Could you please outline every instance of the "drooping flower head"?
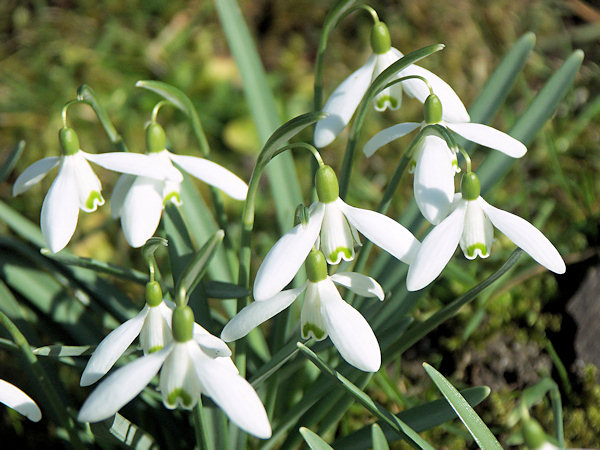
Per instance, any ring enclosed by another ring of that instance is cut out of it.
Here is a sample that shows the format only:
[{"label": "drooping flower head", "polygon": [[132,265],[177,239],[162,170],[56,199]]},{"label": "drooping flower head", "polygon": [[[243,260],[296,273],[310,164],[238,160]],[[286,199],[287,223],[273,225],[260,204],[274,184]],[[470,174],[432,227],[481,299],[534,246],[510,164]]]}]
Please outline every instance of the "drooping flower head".
[{"label": "drooping flower head", "polygon": [[407,287],[410,292],[424,288],[440,274],[454,253],[459,244],[466,258],[473,259],[477,257],[485,258],[489,256],[493,240],[493,225],[497,228],[539,263],[553,272],[560,274],[565,273],[565,264],[558,251],[540,231],[524,219],[490,205],[480,195],[480,184],[476,174],[469,172],[463,176],[460,194],[456,194],[451,213],[427,235],[409,268],[407,279]]},{"label": "drooping flower head", "polygon": [[231,197],[240,200],[245,200],[247,192],[247,186],[245,182],[223,167],[209,160],[192,156],[177,155],[168,151],[166,147],[166,138],[163,128],[155,122],[149,125],[146,131],[148,157],[164,167],[168,167],[179,174],[178,179],[159,179],[142,176],[136,177],[125,175],[119,178],[112,195],[111,202],[111,213],[114,218],[121,218],[122,229],[127,242],[133,247],[140,247],[152,236],[158,227],[164,206],[169,201],[181,206],[181,199],[180,194],[183,177],[173,162],[195,177],[222,190]]},{"label": "drooping flower head", "polygon": [[102,154],[92,154],[82,151],[79,147],[79,140],[73,128],[64,127],[59,132],[59,140],[62,151],[62,156],[44,158],[30,165],[17,179],[13,187],[13,196],[18,195],[28,190],[43,179],[49,171],[58,166],[59,171],[44,200],[41,213],[41,230],[45,240],[52,252],[56,253],[66,246],[75,232],[78,219],[79,209],[88,212],[94,211],[105,202],[101,192],[101,182],[92,170],[88,160],[110,170],[162,180],[177,178],[182,176],[176,170],[166,167],[144,155],[131,153],[117,152]]},{"label": "drooping flower head", "polygon": [[271,436],[271,428],[264,408],[258,396],[251,385],[240,375],[230,357],[229,349],[223,341],[207,333],[210,338],[196,339],[194,332],[194,318],[192,310],[187,306],[177,306],[172,315],[172,341],[161,350],[146,355],[130,363],[111,374],[95,389],[82,406],[77,419],[83,422],[95,422],[103,420],[111,416],[127,403],[137,396],[160,370],[159,386],[165,407],[172,409],[179,407],[191,410],[197,403],[202,393],[209,396],[228,416],[240,428],[260,438],[266,439]]},{"label": "drooping flower head", "polygon": [[311,337],[319,341],[329,337],[344,359],[350,364],[364,371],[375,372],[380,368],[381,356],[377,339],[364,317],[341,297],[334,283],[344,286],[360,296],[384,298],[383,288],[373,279],[360,273],[342,272],[329,276],[325,257],[321,251],[311,250],[305,262],[308,280],[302,287],[283,291],[266,300],[253,302],[242,310],[226,325],[221,334],[221,338],[227,342],[234,341],[248,334],[251,330],[290,306],[301,293],[305,292],[304,301],[301,312],[301,334],[304,339]]},{"label": "drooping flower head", "polygon": [[410,263],[419,246],[418,240],[404,227],[389,217],[376,212],[349,206],[340,198],[337,178],[331,167],[325,165],[318,170],[316,176],[316,187],[318,199],[310,208],[310,217],[307,223],[300,223],[279,239],[267,254],[256,275],[253,292],[255,300],[264,300],[272,297],[283,289],[294,277],[318,239],[328,264],[337,264],[343,259],[350,262],[354,257],[354,243],[360,244],[357,229],[368,239],[405,263]]},{"label": "drooping flower head", "polygon": [[[327,101],[322,110],[329,115],[317,123],[314,135],[314,142],[317,147],[323,147],[331,143],[349,122],[355,111],[372,82],[387,68],[404,56],[401,52],[391,46],[391,39],[386,25],[382,22],[378,22],[373,28],[371,34],[371,45],[373,52],[364,65],[354,72],[337,87]],[[434,91],[440,98],[444,106],[444,119],[453,122],[469,122],[470,118],[464,106],[452,88],[440,78],[431,72],[416,65],[412,64],[398,73],[396,77],[416,76],[425,78]],[[411,97],[415,98],[423,103],[429,94],[429,90],[423,81],[416,79],[408,79],[385,89],[376,96],[374,104],[376,110],[382,111],[387,108],[396,109],[401,106],[403,89]]]},{"label": "drooping flower head", "polygon": [[430,94],[424,104],[425,120],[420,123],[410,122],[397,124],[382,131],[371,138],[365,145],[363,152],[369,158],[381,147],[411,132],[419,127],[424,130],[415,148],[410,167],[414,172],[414,190],[415,200],[422,214],[430,223],[437,225],[448,215],[453,201],[455,190],[454,176],[459,171],[456,148],[449,146],[444,130],[453,132],[473,142],[500,151],[513,158],[520,158],[528,151],[522,143],[506,134],[486,125],[467,122],[454,122],[443,119],[442,104],[437,95]]}]

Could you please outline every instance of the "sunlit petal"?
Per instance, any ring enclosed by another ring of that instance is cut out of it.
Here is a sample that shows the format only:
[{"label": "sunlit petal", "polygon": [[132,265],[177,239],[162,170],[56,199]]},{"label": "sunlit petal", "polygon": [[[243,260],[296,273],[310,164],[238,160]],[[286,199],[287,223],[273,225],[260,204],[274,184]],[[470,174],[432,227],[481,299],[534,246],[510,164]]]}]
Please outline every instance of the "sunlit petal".
[{"label": "sunlit petal", "polygon": [[171,323],[167,321],[160,305],[155,307],[148,307],[149,309],[140,333],[140,344],[145,354],[153,353],[163,348],[172,341]]},{"label": "sunlit petal", "polygon": [[527,221],[515,215],[492,206],[480,197],[480,203],[483,210],[495,227],[501,231],[519,247],[529,254],[532,258],[545,267],[554,272],[560,274],[564,273],[566,269],[564,261],[557,250],[552,244],[540,231]]},{"label": "sunlit petal", "polygon": [[140,333],[145,319],[148,312],[148,306],[144,306],[144,308],[133,318],[125,322],[106,336],[97,347],[92,354],[82,374],[80,382],[80,386],[88,386],[94,383],[104,376]]},{"label": "sunlit petal", "polygon": [[227,357],[231,356],[231,351],[225,342],[217,337],[211,334],[198,324],[194,322],[193,331],[193,337],[194,339],[206,354],[212,357]]},{"label": "sunlit petal", "polygon": [[295,276],[316,241],[320,231],[324,212],[324,205],[317,202],[316,207],[312,208],[311,215],[307,224],[299,224],[279,239],[267,254],[257,272],[254,284],[253,295],[255,300],[262,301],[272,297],[283,289]]},{"label": "sunlit petal", "polygon": [[274,316],[288,307],[307,286],[301,286],[303,287],[283,291],[266,300],[254,302],[244,308],[226,324],[221,334],[221,339],[227,342],[235,341],[246,335],[260,324]]},{"label": "sunlit petal", "polygon": [[347,220],[339,205],[340,199],[336,201],[324,204],[325,208],[320,236],[320,248],[326,258],[328,263],[334,265],[338,264],[341,260],[350,261],[354,258],[354,240],[351,229]]},{"label": "sunlit petal", "polygon": [[493,240],[493,228],[492,224],[481,208],[479,199],[476,200],[467,202],[467,210],[465,216],[465,223],[463,233],[460,241],[460,245],[465,257],[472,260],[479,256],[486,259],[490,253]]},{"label": "sunlit petal", "polygon": [[352,272],[338,272],[330,276],[332,281],[345,287],[360,296],[367,297],[376,297],[380,300],[383,300],[385,296],[383,289],[376,280],[363,274]]},{"label": "sunlit petal", "polygon": [[162,181],[144,177],[138,177],[130,187],[123,204],[121,214],[121,222],[123,233],[127,241],[132,247],[136,248],[144,245],[149,238],[153,236],[159,224],[163,209],[162,186]]},{"label": "sunlit petal", "polygon": [[26,191],[39,182],[46,176],[49,171],[58,165],[60,161],[60,157],[47,157],[35,162],[26,168],[16,180],[13,186],[13,197]]},{"label": "sunlit petal", "polygon": [[412,122],[407,122],[394,125],[383,130],[368,140],[363,149],[363,153],[368,157],[372,156],[378,149],[391,142],[394,140],[404,136],[411,132],[421,125],[420,123]]},{"label": "sunlit petal", "polygon": [[223,167],[209,160],[192,156],[187,156],[179,155],[169,152],[169,157],[187,172],[199,179],[220,189],[228,195],[237,200],[245,200],[248,188],[246,183],[236,175]]},{"label": "sunlit petal", "polygon": [[472,123],[449,123],[445,125],[453,131],[465,138],[484,146],[500,151],[513,158],[521,158],[527,151],[526,146],[516,139],[496,129],[482,124]]},{"label": "sunlit petal", "polygon": [[123,174],[118,179],[113,189],[110,201],[111,205],[111,216],[115,219],[120,217],[122,213],[124,202],[129,190],[136,179],[135,175]]},{"label": "sunlit petal", "polygon": [[40,409],[32,399],[20,389],[13,385],[3,380],[0,380],[0,402],[15,410],[29,419],[34,422],[38,422],[42,416]]},{"label": "sunlit petal", "polygon": [[156,374],[171,350],[170,346],[158,352],[153,353],[138,359],[122,367],[110,375],[100,383],[84,403],[78,415],[78,420],[82,422],[97,422],[108,418],[115,414],[118,410],[138,395]]},{"label": "sunlit petal", "polygon": [[349,223],[352,225],[368,239],[395,257],[406,263],[410,263],[414,258],[419,248],[419,241],[413,236],[411,232],[394,220],[382,214],[368,210],[349,206],[340,199],[335,202],[345,215]]},{"label": "sunlit petal", "polygon": [[81,151],[73,155],[64,157],[70,161],[73,166],[73,172],[75,176],[79,201],[79,208],[84,211],[89,212],[94,211],[105,202],[101,194],[101,183],[88,162],[82,155]]},{"label": "sunlit petal", "polygon": [[169,409],[174,409],[180,406],[186,409],[191,409],[196,405],[201,393],[201,385],[196,373],[195,368],[188,351],[188,347],[187,343],[183,343],[175,342],[171,351],[165,361],[160,374],[159,386],[161,391],[164,406]]},{"label": "sunlit petal", "polygon": [[350,120],[368,88],[370,84],[376,59],[376,55],[371,55],[365,64],[354,72],[339,85],[331,95],[324,106],[323,111],[329,115],[318,122],[315,128],[314,139],[315,145],[320,148],[330,144],[345,127]]},{"label": "sunlit petal", "polygon": [[107,169],[115,171],[144,177],[148,177],[161,180],[167,178],[179,182],[183,181],[183,176],[170,162],[168,158],[160,153],[147,155],[127,152],[115,152],[100,154],[92,154],[81,151],[79,152],[86,159]]},{"label": "sunlit petal", "polygon": [[413,263],[410,265],[407,277],[407,290],[414,291],[424,288],[434,280],[442,271],[454,253],[458,245],[463,231],[466,211],[466,201],[461,200],[454,211],[444,220],[438,225],[433,228],[423,241]]},{"label": "sunlit petal", "polygon": [[318,341],[325,339],[328,336],[321,312],[321,301],[319,295],[318,283],[308,282],[301,312],[301,334],[303,339],[313,338]]},{"label": "sunlit petal", "polygon": [[[401,107],[402,97],[402,88],[400,83],[384,89],[378,93],[374,100],[376,111],[383,111],[388,108],[392,110],[396,110]],[[388,52],[376,55],[376,62],[373,70],[372,81],[374,81],[382,72],[399,59],[398,55],[394,51],[390,50]]]}]

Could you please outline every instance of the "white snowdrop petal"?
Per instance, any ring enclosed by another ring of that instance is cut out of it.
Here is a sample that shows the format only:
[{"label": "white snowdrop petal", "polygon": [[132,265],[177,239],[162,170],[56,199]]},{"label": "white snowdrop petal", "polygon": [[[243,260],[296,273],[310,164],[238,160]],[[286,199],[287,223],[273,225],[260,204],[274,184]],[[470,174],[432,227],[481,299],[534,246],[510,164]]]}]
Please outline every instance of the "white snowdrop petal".
[{"label": "white snowdrop petal", "polygon": [[406,263],[410,264],[419,248],[419,241],[414,237],[410,231],[394,220],[382,214],[369,210],[352,207],[339,199],[335,202],[345,215],[349,223],[353,226],[368,239],[398,259]]},{"label": "white snowdrop petal", "polygon": [[33,422],[37,422],[41,419],[42,415],[40,410],[36,403],[26,394],[22,390],[11,384],[3,380],[0,380],[0,402],[13,409],[26,417]]},{"label": "white snowdrop petal", "polygon": [[490,148],[500,151],[513,158],[519,158],[525,155],[527,149],[525,145],[516,139],[494,128],[482,124],[474,123],[446,123],[447,127],[463,137],[471,141]]},{"label": "white snowdrop petal", "polygon": [[[392,110],[396,110],[400,108],[402,100],[402,89],[400,83],[392,86],[393,87],[386,88],[376,95],[374,102],[375,109],[378,111],[383,111],[389,107]],[[376,62],[373,70],[372,83],[382,72],[399,59],[396,53],[390,50],[388,52],[376,55]]]},{"label": "white snowdrop petal", "polygon": [[55,253],[61,250],[67,245],[74,233],[77,224],[79,211],[79,203],[76,180],[71,162],[66,156],[58,174],[51,186],[43,202],[41,213],[41,230],[45,240],[52,252]]},{"label": "white snowdrop petal", "polygon": [[[197,403],[201,394],[201,385],[196,373],[195,367],[189,353],[189,347],[188,343],[174,342],[172,350],[165,361],[160,374],[159,386],[161,391],[164,406],[169,409],[174,409],[180,406],[188,410],[193,408]],[[195,345],[192,341],[188,342]]]},{"label": "white snowdrop petal", "polygon": [[217,337],[209,333],[196,323],[194,323],[193,332],[193,338],[206,354],[212,357],[227,357],[231,356],[231,351],[225,342]]},{"label": "white snowdrop petal", "polygon": [[163,209],[162,186],[163,182],[145,177],[138,177],[131,186],[124,200],[121,212],[121,222],[123,233],[129,245],[135,248],[140,247],[145,244],[148,239],[153,236],[159,224]]},{"label": "white snowdrop petal", "polygon": [[234,199],[241,200],[245,200],[248,188],[246,183],[239,177],[223,167],[209,160],[192,156],[179,155],[169,152],[169,157],[178,165],[195,177],[209,184],[218,188]]},{"label": "white snowdrop petal", "polygon": [[167,321],[161,307],[161,305],[154,307],[148,307],[148,311],[140,333],[140,344],[145,354],[153,353],[167,346],[172,340],[171,323]]},{"label": "white snowdrop petal", "polygon": [[350,226],[339,206],[339,197],[338,200],[325,204],[325,210],[322,223],[320,237],[320,248],[329,264],[336,265],[342,260],[351,261],[354,257],[354,240]]},{"label": "white snowdrop petal", "polygon": [[283,289],[294,277],[303,263],[318,237],[323,219],[324,207],[323,203],[317,203],[315,207],[311,209],[311,214],[307,225],[299,224],[279,239],[267,254],[257,272],[254,283],[253,294],[255,300],[262,301],[271,298]]},{"label": "white snowdrop petal", "polygon": [[[157,154],[141,154],[126,152],[115,152],[100,154],[92,154],[81,151],[80,152],[84,158],[107,169],[123,173],[162,180],[167,178],[180,183],[183,179],[182,174],[171,164],[168,158],[161,152]],[[168,162],[166,165],[165,160]]]},{"label": "white snowdrop petal", "polygon": [[274,316],[288,307],[307,286],[283,291],[268,299],[254,302],[244,308],[226,324],[221,334],[221,339],[227,342],[235,341],[246,335],[260,324]]},{"label": "white snowdrop petal", "polygon": [[144,306],[144,308],[134,317],[125,322],[115,329],[104,338],[96,348],[92,354],[82,374],[80,382],[80,386],[88,386],[94,383],[104,376],[139,334],[142,327],[148,311],[148,306]]},{"label": "white snowdrop petal", "polygon": [[76,181],[79,200],[79,208],[86,212],[93,212],[105,202],[101,194],[101,183],[88,162],[82,155],[83,152],[79,152],[65,158],[69,158],[73,165],[73,171]]},{"label": "white snowdrop petal", "polygon": [[407,289],[410,291],[420,290],[430,284],[442,271],[454,253],[458,245],[463,231],[466,209],[466,202],[461,200],[455,210],[444,220],[439,225],[435,226],[422,242],[420,249],[409,269],[407,277]]},{"label": "white snowdrop petal", "polygon": [[171,350],[170,346],[160,351],[140,358],[122,367],[110,375],[98,385],[84,403],[78,415],[78,420],[82,422],[97,422],[108,418],[115,414],[118,410],[138,395],[156,374]]},{"label": "white snowdrop petal", "polygon": [[412,122],[407,122],[394,125],[383,130],[368,140],[363,149],[364,156],[370,157],[380,148],[396,139],[405,136],[420,126],[420,123]]},{"label": "white snowdrop petal", "polygon": [[41,181],[45,177],[49,171],[58,165],[60,161],[60,157],[47,157],[33,163],[22,172],[16,180],[13,186],[13,196],[18,195],[30,189],[34,185]]},{"label": "white snowdrop petal", "polygon": [[204,354],[199,347],[189,345],[189,351],[204,393],[208,395],[227,415],[238,427],[262,439],[268,439],[271,435],[271,427],[264,407],[254,389],[247,381],[236,373],[228,366]]},{"label": "white snowdrop petal", "polygon": [[472,260],[479,256],[486,259],[490,253],[493,240],[493,226],[481,208],[479,200],[467,201],[467,208],[465,216],[465,223],[463,233],[460,242],[461,249],[466,258]]},{"label": "white snowdrop petal", "polygon": [[415,200],[423,216],[431,223],[435,225],[439,223],[447,216],[452,203],[455,187],[454,182],[455,170],[453,164],[453,156],[444,139],[432,132],[425,135],[415,151],[418,153],[414,176],[414,192]]},{"label": "white snowdrop petal", "polygon": [[540,231],[527,221],[515,215],[492,206],[480,197],[480,203],[483,210],[494,226],[502,232],[519,247],[529,254],[535,261],[552,271],[558,274],[563,274],[566,270],[565,263],[557,250],[552,244]]},{"label": "white snowdrop petal", "polygon": [[304,301],[301,312],[301,335],[303,339],[307,339],[311,337],[318,341],[325,339],[328,336],[325,325],[322,318],[321,309],[321,304],[319,294],[318,283],[308,281]]},{"label": "white snowdrop petal", "polygon": [[368,276],[359,273],[351,272],[338,272],[330,277],[332,281],[349,289],[353,292],[360,296],[367,297],[376,297],[380,300],[384,300],[385,295],[383,289],[376,280]]},{"label": "white snowdrop petal", "polygon": [[314,138],[315,145],[320,148],[330,144],[345,127],[347,125],[368,88],[370,84],[376,59],[375,55],[371,55],[365,64],[354,72],[339,85],[330,96],[322,110],[329,115],[318,122],[315,127]]},{"label": "white snowdrop petal", "polygon": [[368,372],[375,372],[379,370],[381,363],[381,352],[376,338],[370,326],[360,313],[342,299],[337,289],[331,280],[327,279],[318,283],[321,303],[321,312],[325,326],[330,338],[342,357],[350,364],[359,369]]},{"label": "white snowdrop petal", "polygon": [[122,174],[118,179],[113,189],[110,201],[111,205],[111,214],[112,218],[116,219],[121,216],[126,196],[128,194],[129,190],[136,179],[135,175],[126,174]]}]

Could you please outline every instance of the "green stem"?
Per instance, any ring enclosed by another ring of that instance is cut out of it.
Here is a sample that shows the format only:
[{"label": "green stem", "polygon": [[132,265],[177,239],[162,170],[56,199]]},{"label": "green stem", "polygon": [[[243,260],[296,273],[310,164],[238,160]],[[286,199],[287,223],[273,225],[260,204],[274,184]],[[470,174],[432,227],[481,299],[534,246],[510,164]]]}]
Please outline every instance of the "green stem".
[{"label": "green stem", "polygon": [[63,106],[61,113],[63,123],[63,127],[67,128],[68,127],[67,122],[67,111],[70,106],[74,104],[84,103],[81,101],[76,99],[68,102]]},{"label": "green stem", "polygon": [[205,430],[208,429],[208,425],[204,419],[203,407],[202,403],[202,399],[200,397],[196,406],[193,410],[193,419],[194,431],[197,445],[198,449],[203,450],[211,448],[208,436],[206,435]]},{"label": "green stem", "polygon": [[61,425],[65,428],[69,435],[70,439],[70,444],[75,448],[85,449],[85,448],[80,440],[73,421],[51,382],[49,381],[48,377],[25,337],[7,315],[0,311],[0,322],[10,334],[37,378],[42,388],[51,407],[59,419]]}]

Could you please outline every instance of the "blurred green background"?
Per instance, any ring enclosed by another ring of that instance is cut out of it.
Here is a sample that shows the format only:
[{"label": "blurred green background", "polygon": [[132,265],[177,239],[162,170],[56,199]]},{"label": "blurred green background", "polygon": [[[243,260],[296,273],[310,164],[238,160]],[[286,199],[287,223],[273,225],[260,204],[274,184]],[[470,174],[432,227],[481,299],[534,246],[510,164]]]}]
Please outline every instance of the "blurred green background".
[{"label": "blurred green background", "polygon": [[[393,45],[405,53],[439,41],[447,47],[421,63],[450,83],[468,107],[505,53],[528,30],[537,35],[537,45],[492,126],[506,131],[549,77],[577,47],[583,49],[586,56],[574,85],[552,118],[490,198],[493,203],[536,223],[560,250],[568,264],[567,275],[557,278],[534,264],[514,285],[507,285],[470,306],[387,369],[401,393],[435,398],[437,394],[420,366],[422,361],[433,363],[458,386],[486,384],[493,388],[491,398],[478,408],[484,420],[506,446],[518,429],[506,419],[520,398],[520,391],[550,373],[559,384],[565,409],[565,434],[569,446],[600,447],[600,391],[596,367],[600,362],[598,348],[581,342],[598,342],[598,326],[586,326],[579,317],[600,317],[598,253],[600,201],[600,88],[600,6],[592,2],[538,0],[452,1],[382,1],[370,3],[390,28]],[[197,107],[215,159],[248,181],[260,145],[243,94],[241,80],[211,1],[4,1],[0,3],[0,162],[22,138],[28,143],[14,174],[0,188],[0,197],[38,224],[42,200],[53,176],[17,199],[11,197],[12,181],[30,162],[59,153],[57,138],[62,105],[75,97],[78,86],[84,83],[93,87],[131,151],[144,152],[144,126],[158,97],[133,86],[138,79],[158,79],[184,90]],[[313,67],[322,21],[333,2],[244,0],[239,4],[254,36],[284,120],[312,109]],[[116,222],[110,219],[108,203],[97,214],[80,216],[80,226],[69,247],[74,253],[144,269],[138,254],[127,247]],[[371,22],[367,14],[354,14],[334,32],[326,54],[324,74],[326,97],[337,84],[366,60]],[[361,158],[353,173],[349,202],[364,207],[375,207],[408,138],[383,148],[371,160]],[[114,150],[89,107],[76,105],[69,110],[69,122],[79,133],[82,148],[90,153]],[[168,107],[162,109],[158,120],[164,125],[174,151],[199,156],[199,149],[184,115]],[[257,208],[255,250],[257,263],[277,237],[273,205],[266,188]],[[464,277],[449,276],[438,282],[414,313],[419,319],[465,291]],[[362,143],[382,128],[401,121],[420,120],[421,105],[407,99],[401,111],[368,116],[362,136]],[[492,257],[484,264],[460,264],[460,269],[480,279],[500,266],[514,246],[498,235]],[[464,448],[466,431],[456,423],[425,434],[433,442],[446,442],[446,448]],[[345,145],[344,134],[322,152],[325,162],[339,168]],[[1,428],[18,434],[32,428],[4,409],[0,409]],[[407,176],[388,215],[399,216],[413,192]],[[536,406],[532,411],[549,433],[553,421],[548,402]],[[357,406],[353,415],[343,422],[343,432],[372,419]],[[298,155],[299,176],[308,195],[310,183],[308,158]],[[394,412],[398,409],[375,382],[367,392]],[[107,201],[117,175],[98,169]],[[0,378],[17,381],[19,369],[3,366],[4,356],[0,351]],[[225,200],[232,218],[238,217],[241,204]]]}]

